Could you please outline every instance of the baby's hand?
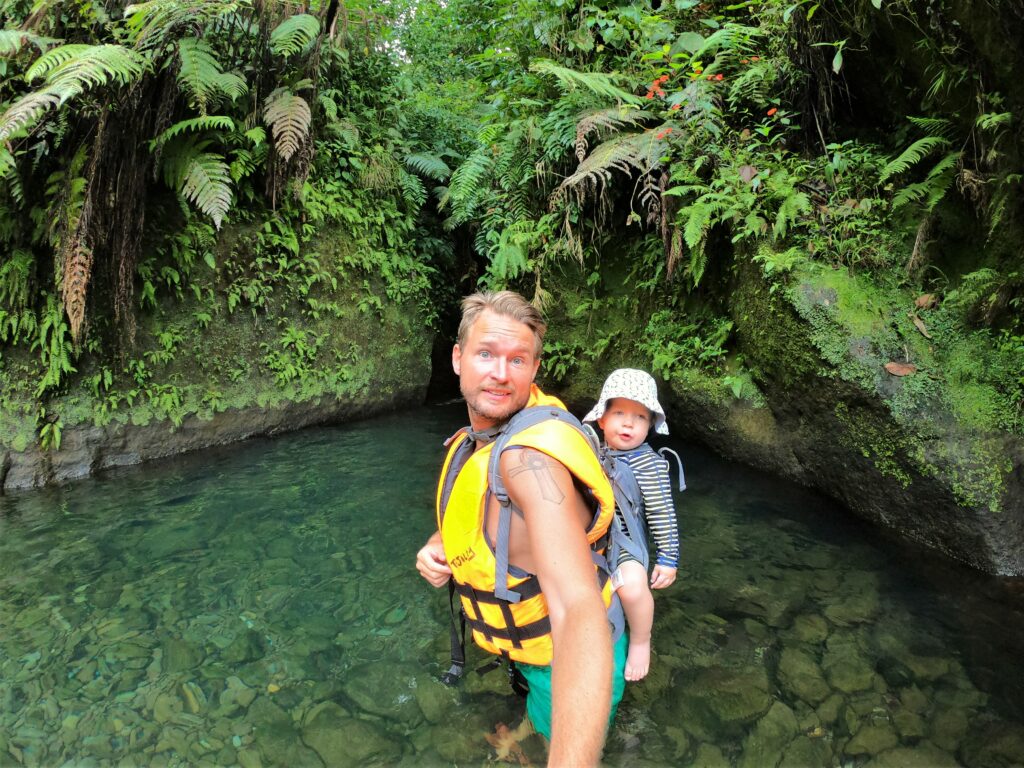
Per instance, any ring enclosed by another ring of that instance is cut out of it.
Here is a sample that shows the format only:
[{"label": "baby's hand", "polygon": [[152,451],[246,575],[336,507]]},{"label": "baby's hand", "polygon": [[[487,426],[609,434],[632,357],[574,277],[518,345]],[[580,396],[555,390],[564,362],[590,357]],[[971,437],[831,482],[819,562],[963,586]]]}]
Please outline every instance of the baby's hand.
[{"label": "baby's hand", "polygon": [[652,588],[657,589],[662,589],[668,587],[675,581],[678,568],[661,565],[655,565],[652,572],[650,582]]}]

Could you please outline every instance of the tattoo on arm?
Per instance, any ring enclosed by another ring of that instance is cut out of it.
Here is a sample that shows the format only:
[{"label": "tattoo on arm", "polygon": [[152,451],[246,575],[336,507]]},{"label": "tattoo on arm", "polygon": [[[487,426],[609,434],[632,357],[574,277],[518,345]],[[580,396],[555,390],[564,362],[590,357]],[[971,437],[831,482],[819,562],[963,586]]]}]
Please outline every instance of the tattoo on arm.
[{"label": "tattoo on arm", "polygon": [[549,463],[549,459],[544,455],[533,451],[524,450],[520,452],[520,466],[511,469],[510,476],[514,477],[525,472],[531,472],[536,480],[543,499],[560,505],[565,499],[565,495],[558,486],[552,473]]}]

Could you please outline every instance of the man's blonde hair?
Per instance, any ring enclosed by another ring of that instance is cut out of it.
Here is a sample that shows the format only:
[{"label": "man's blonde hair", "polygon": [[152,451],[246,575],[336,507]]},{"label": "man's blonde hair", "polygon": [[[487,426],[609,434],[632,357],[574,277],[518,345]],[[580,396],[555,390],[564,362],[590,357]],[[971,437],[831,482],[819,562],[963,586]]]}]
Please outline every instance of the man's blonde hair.
[{"label": "man's blonde hair", "polygon": [[536,345],[536,354],[539,358],[542,351],[543,339],[547,327],[541,314],[534,306],[518,293],[511,291],[501,291],[497,292],[477,292],[462,299],[462,317],[458,330],[457,340],[460,347],[465,344],[471,327],[484,311],[488,310],[500,316],[509,318],[528,326],[534,334]]}]

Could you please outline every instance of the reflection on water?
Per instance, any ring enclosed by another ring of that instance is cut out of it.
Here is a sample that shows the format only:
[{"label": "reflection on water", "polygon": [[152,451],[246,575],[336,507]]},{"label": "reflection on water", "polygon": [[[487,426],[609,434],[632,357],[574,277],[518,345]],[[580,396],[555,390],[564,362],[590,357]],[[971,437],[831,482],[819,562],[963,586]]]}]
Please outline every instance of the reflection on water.
[{"label": "reflection on water", "polygon": [[[457,691],[435,682],[447,664],[447,595],[426,586],[413,570],[414,553],[432,529],[433,486],[442,454],[441,442],[465,417],[460,407],[436,407],[344,427],[313,430],[105,476],[63,488],[0,498],[0,765],[166,765],[316,766],[482,764],[495,752],[485,738],[498,722],[515,723],[522,710],[499,673],[471,674]],[[629,687],[605,755],[610,765],[795,766],[999,766],[1024,764],[1023,657],[1024,609],[1003,585],[867,535],[830,501],[720,461],[693,447],[681,445],[691,489],[679,498],[684,564],[676,586],[658,595],[653,669],[647,681]],[[537,736],[522,745],[535,762],[544,755]]]}]

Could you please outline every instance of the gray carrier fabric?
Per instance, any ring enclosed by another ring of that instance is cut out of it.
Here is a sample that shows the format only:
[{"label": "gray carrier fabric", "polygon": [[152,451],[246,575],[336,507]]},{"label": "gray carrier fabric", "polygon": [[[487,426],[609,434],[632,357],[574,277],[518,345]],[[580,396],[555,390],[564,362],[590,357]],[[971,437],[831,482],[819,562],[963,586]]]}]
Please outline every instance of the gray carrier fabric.
[{"label": "gray carrier fabric", "polygon": [[[522,596],[508,587],[510,565],[508,561],[511,520],[514,509],[499,471],[500,456],[515,435],[546,420],[553,419],[566,423],[582,433],[596,450],[592,435],[572,414],[562,409],[550,406],[532,406],[524,409],[513,416],[495,440],[488,466],[488,498],[492,493],[499,502],[498,536],[495,542],[496,572],[495,595],[510,602],[518,602]],[[614,595],[607,615],[613,627],[613,641],[618,639],[624,631],[625,624],[622,609],[617,595]],[[616,562],[592,549],[591,558],[601,571],[600,579],[602,586],[612,574],[610,564]]]}]

